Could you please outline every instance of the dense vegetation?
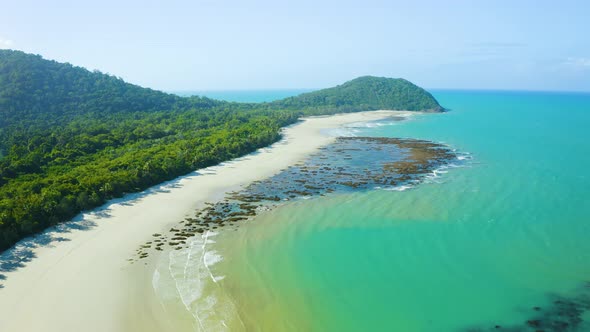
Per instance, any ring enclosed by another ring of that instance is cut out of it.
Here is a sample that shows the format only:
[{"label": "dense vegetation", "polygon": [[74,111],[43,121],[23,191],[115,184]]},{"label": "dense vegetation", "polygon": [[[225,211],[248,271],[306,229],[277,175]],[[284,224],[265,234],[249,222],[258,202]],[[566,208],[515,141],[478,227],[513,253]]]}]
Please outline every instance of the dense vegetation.
[{"label": "dense vegetation", "polygon": [[101,205],[109,199],[140,190],[198,169],[252,152],[279,139],[281,127],[295,122],[302,115],[378,109],[441,110],[437,102],[428,93],[405,80],[363,77],[334,88],[313,92],[271,103],[255,104],[223,102],[200,97],[183,98],[126,83],[119,78],[66,64],[45,60],[38,56],[10,50],[0,50],[0,250],[6,249],[20,239],[57,223],[71,218],[81,211]]},{"label": "dense vegetation", "polygon": [[438,112],[443,110],[434,97],[423,89],[404,79],[397,79],[363,76],[335,87],[303,94],[271,103],[273,107],[282,109],[303,110],[307,113],[316,113],[320,114],[363,111],[384,109],[393,110],[425,111]]}]

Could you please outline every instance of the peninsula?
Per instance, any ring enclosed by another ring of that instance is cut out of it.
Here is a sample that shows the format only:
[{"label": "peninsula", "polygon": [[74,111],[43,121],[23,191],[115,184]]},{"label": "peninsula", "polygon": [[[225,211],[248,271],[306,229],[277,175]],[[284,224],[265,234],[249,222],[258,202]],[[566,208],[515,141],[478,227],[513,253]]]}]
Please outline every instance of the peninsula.
[{"label": "peninsula", "polygon": [[72,218],[82,211],[98,207],[111,199],[142,190],[185,174],[245,155],[281,139],[281,129],[306,116],[377,110],[398,110],[439,112],[443,110],[431,94],[406,80],[364,76],[338,86],[268,103],[239,103],[214,100],[204,97],[181,97],[130,84],[119,78],[67,64],[46,60],[39,56],[11,50],[0,50],[0,250],[5,250],[22,238]]}]

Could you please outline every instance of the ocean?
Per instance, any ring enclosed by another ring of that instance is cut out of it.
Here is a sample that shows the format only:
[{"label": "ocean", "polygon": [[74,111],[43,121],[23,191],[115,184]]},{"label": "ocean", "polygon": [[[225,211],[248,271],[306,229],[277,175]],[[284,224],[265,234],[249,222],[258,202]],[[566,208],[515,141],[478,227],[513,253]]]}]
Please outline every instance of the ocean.
[{"label": "ocean", "polygon": [[182,96],[203,96],[214,99],[235,102],[245,102],[250,103],[269,102],[297,95],[303,93],[313,91],[313,89],[278,89],[274,90],[207,90],[185,91],[174,91],[170,92]]},{"label": "ocean", "polygon": [[[168,268],[183,275],[175,279],[176,289],[183,293],[183,303],[198,322],[193,326],[197,330],[309,331],[490,331],[499,329],[513,331],[590,331],[590,133],[590,94],[575,93],[491,91],[437,91],[431,92],[449,112],[441,114],[418,114],[405,121],[388,121],[354,124],[339,131],[346,136],[412,138],[442,143],[457,153],[461,162],[438,168],[419,181],[402,186],[366,188],[292,200],[262,213],[234,230],[213,234],[197,245],[210,248],[200,259],[208,262],[206,270],[190,263],[190,252],[172,253]],[[264,92],[257,91],[255,99],[264,101]],[[240,96],[234,96],[233,101],[254,101]]]}]

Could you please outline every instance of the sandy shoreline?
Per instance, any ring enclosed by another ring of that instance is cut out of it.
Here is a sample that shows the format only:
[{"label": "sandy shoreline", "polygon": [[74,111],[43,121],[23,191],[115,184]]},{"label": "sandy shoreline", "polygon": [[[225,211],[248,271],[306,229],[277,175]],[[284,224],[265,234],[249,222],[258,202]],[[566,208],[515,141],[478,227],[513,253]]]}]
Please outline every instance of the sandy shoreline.
[{"label": "sandy shoreline", "polygon": [[336,128],[346,124],[375,120],[396,116],[408,116],[410,112],[392,111],[373,111],[303,119],[300,123],[284,129],[284,139],[270,147],[236,160],[196,172],[136,194],[115,200],[96,210],[78,217],[72,222],[43,234],[31,241],[18,244],[16,249],[3,254],[0,263],[8,261],[12,253],[17,261],[22,256],[31,260],[9,272],[2,272],[6,277],[0,290],[0,330],[6,331],[165,331],[177,324],[159,312],[162,308],[154,301],[151,292],[151,282],[154,261],[153,257],[132,265],[127,261],[143,243],[151,238],[152,234],[162,232],[191,214],[205,202],[221,198],[224,193],[251,182],[268,177],[301,160],[322,146],[330,143],[335,138],[322,134],[322,130]]}]

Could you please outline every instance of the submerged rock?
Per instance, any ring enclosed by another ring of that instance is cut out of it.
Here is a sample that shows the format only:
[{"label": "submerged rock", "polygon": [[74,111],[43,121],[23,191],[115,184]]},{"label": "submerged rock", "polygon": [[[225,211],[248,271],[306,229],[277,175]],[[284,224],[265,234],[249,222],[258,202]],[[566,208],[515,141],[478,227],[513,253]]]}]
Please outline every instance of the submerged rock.
[{"label": "submerged rock", "polygon": [[[398,186],[410,181],[420,181],[424,175],[445,164],[457,160],[456,154],[445,145],[422,140],[378,137],[339,137],[333,144],[323,147],[304,162],[298,163],[283,170],[270,178],[253,182],[242,190],[228,193],[224,199],[216,203],[207,202],[204,207],[196,211],[194,217],[186,219],[170,230],[171,235],[167,246],[177,249],[192,237],[211,230],[237,224],[250,219],[262,211],[266,211],[285,201],[298,198],[320,197],[329,194],[362,190],[369,190],[379,187]],[[153,236],[159,237],[160,233]]]}]

